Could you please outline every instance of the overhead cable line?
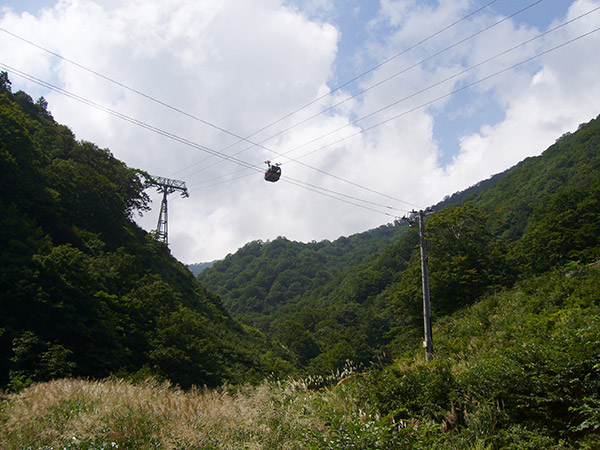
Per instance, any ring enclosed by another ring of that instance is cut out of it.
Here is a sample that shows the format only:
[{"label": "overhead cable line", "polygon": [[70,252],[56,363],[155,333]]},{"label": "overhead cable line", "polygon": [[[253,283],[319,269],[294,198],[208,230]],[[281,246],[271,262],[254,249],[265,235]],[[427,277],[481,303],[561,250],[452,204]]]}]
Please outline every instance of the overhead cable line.
[{"label": "overhead cable line", "polygon": [[[323,174],[384,197],[407,204],[411,206],[416,206],[389,195],[372,189],[367,187],[300,161],[299,159],[288,156],[291,152],[315,142],[323,138],[355,124],[367,117],[361,118],[327,134],[300,145],[283,153],[277,152],[264,146],[264,143],[298,126],[303,124],[368,91],[448,51],[506,21],[542,2],[544,0],[537,0],[532,3],[467,37],[460,40],[440,51],[398,72],[318,113],[311,116],[257,143],[252,142],[251,146],[233,154],[237,156],[242,153],[255,147],[259,147],[278,155],[287,158],[289,162],[294,162]],[[416,93],[389,106],[371,114],[373,115],[421,93],[474,68],[473,67]],[[204,159],[180,170],[174,173],[178,174],[205,161],[206,157]],[[216,162],[188,175],[186,176],[190,176],[220,163]],[[538,38],[556,29],[561,27],[556,28],[540,35]],[[399,56],[409,50],[396,55],[387,61]],[[223,151],[240,142],[238,142],[226,147]],[[245,141],[250,142],[247,138]]]},{"label": "overhead cable line", "polygon": [[[305,165],[298,160],[315,152],[340,142],[338,141],[312,151],[296,158],[289,158],[287,154],[334,134],[344,129],[352,126],[366,119],[382,112],[401,103],[462,75],[526,45],[574,22],[600,9],[600,7],[597,7],[554,27],[538,35],[493,56],[474,65],[460,71],[446,78],[424,88],[386,106],[357,119],[324,135],[322,135],[278,155],[287,157],[290,161]],[[431,103],[427,103],[402,114],[403,115],[430,104]],[[353,136],[363,133],[361,132],[351,135]],[[318,171],[320,169],[307,166]],[[328,175],[335,177],[335,175],[328,173]],[[222,178],[228,176],[226,175],[218,178]],[[378,192],[375,192],[381,195],[385,195]],[[454,93],[459,91],[455,91],[447,95]],[[436,101],[444,97],[433,100]],[[364,189],[369,190],[368,188],[363,187]],[[237,173],[236,171],[230,175]]]},{"label": "overhead cable line", "polygon": [[[366,200],[353,196],[325,188],[287,176],[280,179],[280,182],[289,182],[297,186],[311,188],[308,190],[317,190],[333,195],[337,195],[345,198],[381,208],[386,210],[403,212],[405,213],[410,212],[409,210],[398,208]],[[189,184],[188,188],[200,186],[200,189],[209,188],[245,178],[255,174],[252,173],[239,176],[232,179],[228,179],[215,183],[210,182],[224,177],[217,177],[212,180],[204,181],[194,184]],[[421,208],[419,206],[413,205],[416,207]]]},{"label": "overhead cable line", "polygon": [[[192,142],[139,121],[85,99],[69,92],[30,76],[6,65],[2,64],[7,69],[14,72],[20,72],[20,75],[30,79],[30,80],[89,105],[93,106],[122,119],[127,120],[142,127],[158,133],[170,138],[199,149],[208,153],[237,163],[245,167],[253,169],[262,172],[261,168],[252,165],[246,162],[228,156],[216,151]],[[426,106],[455,93],[475,85],[514,68],[525,63],[571,43],[598,31],[598,28],[592,31],[579,36],[571,40],[547,50],[509,67],[440,97],[411,110],[395,116],[352,135],[344,138],[321,148],[330,146],[354,136],[362,133],[388,122],[417,109]]]},{"label": "overhead cable line", "polygon": [[[272,122],[242,139],[224,148],[223,151],[228,149],[244,141],[257,145],[247,140],[257,134],[270,128],[288,118],[307,108],[347,86],[401,56],[405,54],[428,41],[480,12],[498,1],[499,0],[492,0],[486,4],[432,34],[394,55],[363,72],[355,76],[351,79],[331,89],[326,93]],[[261,141],[261,143],[274,137],[273,136]],[[179,173],[188,168],[185,168],[175,173]],[[538,0],[534,3],[539,3],[544,0]]]},{"label": "overhead cable line", "polygon": [[[301,107],[293,111],[273,122],[267,125],[247,137],[249,138],[271,127],[297,113],[305,109],[324,98],[345,87],[401,56],[460,23],[475,15],[498,1],[499,0],[492,0],[486,4],[430,35],[398,53],[390,57],[347,81],[333,88],[325,94],[322,95]],[[544,0],[538,0],[537,3],[538,3]]]},{"label": "overhead cable line", "polygon": [[10,31],[0,27],[0,31],[1,31],[54,56],[64,61],[90,73],[134,93],[141,96],[146,99],[156,103],[180,114],[204,124],[217,130],[230,135],[240,140],[244,140],[244,138],[221,127],[192,114],[182,110],[141,91],[116,80],[101,73],[65,57],[44,47],[18,35]]},{"label": "overhead cable line", "polygon": [[[392,207],[387,205],[383,205],[375,202],[365,200],[349,195],[341,193],[318,186],[314,185],[310,183],[295,179],[291,177],[287,176],[281,180],[289,182],[296,185],[301,184],[308,187],[332,194],[338,195],[345,198],[357,201],[389,210],[392,210],[404,212],[409,212],[408,210]],[[419,207],[406,202],[405,202],[401,202],[412,206]]]},{"label": "overhead cable line", "polygon": [[[212,149],[146,123],[87,99],[83,97],[65,90],[52,84],[19,70],[4,63],[0,62],[0,68],[22,77],[32,82],[59,93],[84,104],[95,108],[121,119],[168,138],[173,140],[219,157],[247,168],[252,169],[262,174],[263,168],[251,164],[228,155],[224,155]],[[334,199],[393,217],[394,215],[349,201],[353,200],[390,210],[403,211],[399,209],[379,204],[317,186],[297,180],[288,177],[288,181],[292,184]]]},{"label": "overhead cable line", "polygon": [[[369,69],[356,76],[350,80],[336,87],[301,107],[289,113],[249,135],[245,138],[237,141],[222,149],[224,151],[242,142],[246,142],[252,145],[232,155],[237,155],[242,153],[255,147],[259,147],[272,152],[281,156],[285,156],[263,146],[264,143],[335,108],[336,107],[401,74],[447,51],[465,41],[505,21],[543,1],[544,0],[537,0],[528,6],[497,22],[444,50],[439,52],[420,62],[362,91],[357,93],[334,105],[279,132],[264,139],[257,143],[250,141],[250,138],[303,110],[368,74],[424,43],[436,36],[478,13],[499,0],[494,0],[447,26]],[[209,159],[205,158],[197,162],[175,172],[174,175],[185,171]],[[218,164],[219,161],[210,165],[203,167],[200,171]]]},{"label": "overhead cable line", "polygon": [[[405,209],[397,208],[368,201],[327,189],[308,183],[287,176],[279,180],[301,187],[303,187],[323,195],[344,201],[351,204],[392,217],[399,217],[395,215],[349,201],[353,200],[375,206],[391,211],[396,211],[406,213],[410,213],[410,211]],[[189,187],[200,186],[199,189],[203,189],[210,188],[241,179],[253,175],[252,173],[239,176],[232,179],[225,180],[215,183],[205,182],[201,182],[187,186]],[[349,200],[345,200],[335,197],[333,194],[343,196]],[[320,192],[316,192],[317,188]]]},{"label": "overhead cable line", "polygon": [[21,71],[4,63],[0,62],[0,68],[15,74],[44,87],[107,113],[111,115],[176,141],[218,157],[259,172],[263,173],[263,168],[225,154],[220,153],[212,149],[146,123],[87,99],[83,97],[63,89],[57,86]]},{"label": "overhead cable line", "polygon": [[[228,175],[216,177],[209,180],[205,180],[194,183],[187,185],[190,187],[199,187],[199,189],[205,189],[203,188],[213,187],[238,180],[255,174],[253,173],[246,173],[242,175],[238,176],[234,178],[230,178],[231,175],[234,175],[239,172],[235,172]],[[240,170],[245,172],[245,168]],[[218,180],[222,180],[223,181],[213,182]]]},{"label": "overhead cable line", "polygon": [[299,157],[304,157],[321,150],[327,148],[354,137],[365,133],[380,126],[395,120],[410,113],[428,106],[462,91],[472,87],[513,69],[536,59],[558,49],[568,45],[592,34],[600,31],[599,27],[570,40],[537,54],[485,77],[477,80],[436,98],[421,104],[415,107],[361,130],[357,132],[313,150]]},{"label": "overhead cable line", "polygon": [[[239,140],[235,143],[219,151],[213,150],[215,152],[221,154],[230,147],[240,142],[244,141],[276,154],[278,153],[272,150],[253,142],[247,139],[304,109],[325,97],[361,78],[420,45],[478,13],[499,0],[493,0],[425,38],[355,77],[331,90],[327,93],[270,124],[257,131],[245,138],[196,116],[186,112],[154,97],[149,95],[65,57],[44,47],[1,27],[0,30],[16,38],[86,71],[154,102],[234,137]],[[333,175],[305,164],[303,164],[307,167],[318,171],[323,174],[332,176],[337,179],[378,194],[412,206],[411,204],[382,193],[367,188],[338,176]],[[185,168],[175,173],[179,173],[188,169]],[[543,1],[539,0],[536,3]]]},{"label": "overhead cable line", "polygon": [[[430,89],[459,76],[478,67],[530,43],[580,19],[592,13],[597,11],[600,7],[597,7],[554,27],[536,36],[491,57],[427,87],[387,106],[360,118],[351,123],[302,145],[288,151],[290,152],[316,141],[335,133],[347,127],[354,125],[358,122],[383,111]],[[427,102],[401,114],[404,115],[414,111],[446,97],[462,90],[484,80],[478,81],[436,99],[431,102]],[[537,55],[535,55],[530,59],[518,63],[518,65],[523,64],[548,52],[555,50],[561,46],[559,46]],[[324,147],[321,147],[299,157],[301,158],[346,139],[344,138]],[[212,179],[205,182],[196,184],[196,185],[209,183]],[[364,132],[365,130],[348,137],[348,138]],[[561,45],[567,45],[573,41],[569,41]],[[218,179],[226,177],[227,175],[216,178]],[[573,40],[587,36],[583,35]],[[504,71],[511,70],[512,66]],[[494,76],[500,73],[497,73],[490,76]],[[590,34],[596,31],[594,29]],[[378,123],[374,127],[379,125]]]},{"label": "overhead cable line", "polygon": [[[264,148],[262,144],[316,118],[359,96],[435,58],[462,44],[531,8],[545,0],[537,0],[527,6],[466,37],[439,51],[393,74],[362,90],[351,95],[329,107],[286,128],[264,139],[257,143],[252,143],[252,145],[234,154],[238,155],[257,146]],[[416,47],[418,44],[415,45],[404,51],[385,61],[388,62]],[[176,174],[180,173],[204,161],[205,159],[180,170]],[[301,108],[272,124],[278,123],[304,108]],[[383,63],[363,74],[363,75],[371,72],[382,65]],[[325,97],[325,95],[306,105],[309,106],[320,99]],[[224,151],[240,142],[239,141],[223,149]],[[286,152],[278,156],[285,156],[290,152]],[[271,126],[268,126],[259,131],[262,131]],[[259,133],[257,132],[247,138]],[[295,162],[293,158],[288,159]],[[432,37],[440,33],[435,33]]]},{"label": "overhead cable line", "polygon": [[[187,142],[182,138],[139,121],[123,114],[110,109],[44,81],[27,74],[14,68],[10,68],[11,71],[35,83],[55,91],[86,104],[97,108],[110,114],[150,130],[167,137],[173,136],[174,139],[180,142],[204,151],[213,156],[219,157],[225,160],[236,163],[250,169],[262,172],[262,168],[230,156],[225,153],[196,144],[191,141]],[[242,140],[247,140],[236,134],[201,119],[125,85],[77,63],[61,56],[10,32],[0,27],[0,31],[3,31],[26,42],[52,54],[66,61],[129,90],[182,114],[206,124]],[[417,206],[408,202],[383,194],[379,194],[411,206]],[[325,174],[328,173],[307,165],[306,166]],[[262,148],[273,153],[278,153],[265,147]],[[357,186],[362,187],[361,185],[344,180]],[[372,192],[376,192],[375,190],[364,188]],[[1,64],[8,68],[8,65]],[[334,178],[342,179],[339,176]]]},{"label": "overhead cable line", "polygon": [[[299,184],[294,181],[290,180],[288,176],[284,179],[290,183],[297,186],[307,189],[320,194],[352,205],[374,212],[393,218],[397,218],[399,216],[375,209],[364,205],[358,204],[349,200],[346,200],[342,198],[336,197],[325,192],[312,188],[312,185]],[[396,209],[397,211],[410,212],[406,210]],[[389,209],[394,209],[389,207],[385,207]],[[322,189],[321,187],[317,189]]]},{"label": "overhead cable line", "polygon": [[[594,12],[598,11],[600,7],[597,7],[559,25],[523,42],[469,67],[462,70],[444,79],[430,85],[403,98],[359,118],[345,125],[293,148],[280,155],[285,157],[288,154],[338,132],[346,128],[353,126],[366,119],[374,116],[395,106],[443,84],[494,60],[545,36],[578,20]],[[313,151],[296,158],[289,158],[293,162],[298,162],[298,159],[314,153]],[[532,57],[536,58],[544,53]],[[421,105],[415,109],[421,108]],[[322,149],[320,148],[314,151]]]},{"label": "overhead cable line", "polygon": [[[72,93],[32,76],[1,62],[0,67],[25,78],[35,83],[60,93],[78,101],[106,112],[112,115],[171,139],[184,144],[229,160],[245,167],[253,169],[262,173],[262,169],[244,161],[220,153],[216,151],[155,127],[103,106]],[[380,122],[351,135],[345,137],[313,151],[314,152],[338,143],[387,123],[416,110],[424,107],[481,83],[533,60],[557,50],[592,34],[600,31],[600,27],[594,29],[519,62],[448,93],[420,105],[414,108]],[[314,191],[350,204],[349,201],[329,195],[324,192],[314,189]],[[314,188],[323,189],[306,183],[303,187],[310,190]],[[393,215],[378,210],[377,212],[391,216]],[[297,182],[294,180],[289,181],[293,184]],[[364,204],[359,206],[364,208]]]}]

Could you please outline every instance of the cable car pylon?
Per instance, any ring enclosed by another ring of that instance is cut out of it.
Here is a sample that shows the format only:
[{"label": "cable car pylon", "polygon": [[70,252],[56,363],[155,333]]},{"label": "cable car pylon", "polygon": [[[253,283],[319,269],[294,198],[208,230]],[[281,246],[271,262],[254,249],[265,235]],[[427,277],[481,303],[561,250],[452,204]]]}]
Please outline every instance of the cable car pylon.
[{"label": "cable car pylon", "polygon": [[157,239],[168,246],[168,219],[167,196],[173,192],[180,191],[182,197],[189,197],[189,194],[186,185],[184,181],[177,180],[156,176],[151,176],[148,185],[157,187],[158,192],[163,193],[160,212],[156,232]]}]

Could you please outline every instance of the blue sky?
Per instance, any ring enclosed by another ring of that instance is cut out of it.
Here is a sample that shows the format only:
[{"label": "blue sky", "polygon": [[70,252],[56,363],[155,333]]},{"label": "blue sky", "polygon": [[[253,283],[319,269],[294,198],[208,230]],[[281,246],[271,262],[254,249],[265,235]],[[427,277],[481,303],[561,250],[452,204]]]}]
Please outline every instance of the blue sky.
[{"label": "blue sky", "polygon": [[[292,7],[297,8],[316,20],[328,20],[335,24],[340,32],[340,37],[332,87],[342,84],[378,64],[377,58],[370,58],[365,48],[369,44],[385,41],[385,37],[394,31],[387,20],[381,20],[381,6],[379,2],[368,2],[356,0],[335,0],[331,2],[311,2],[290,0],[288,4]],[[440,161],[442,165],[448,164],[460,149],[459,137],[479,130],[482,125],[498,123],[504,118],[504,110],[493,99],[489,99],[484,104],[480,104],[476,114],[471,115],[470,120],[465,120],[463,116],[442,111],[437,114],[433,131],[434,137],[440,146]],[[544,30],[559,18],[566,16],[570,2],[563,0],[546,0],[515,16],[513,20],[516,26],[533,27]],[[533,2],[513,1],[497,1],[488,7],[488,12],[503,16],[510,16]],[[458,93],[452,97],[447,107],[449,111],[460,109],[460,105],[477,103],[477,98],[468,91]],[[487,1],[472,2],[465,10],[465,15],[491,2]],[[427,1],[412,2],[420,8],[435,8],[439,1]],[[357,83],[352,83],[347,89],[355,92]],[[406,42],[406,47],[412,46],[413,42]],[[362,54],[357,62],[356,53]]]},{"label": "blue sky", "polygon": [[[580,37],[600,27],[600,0],[498,0],[467,19],[459,20],[492,1],[481,0],[383,0],[379,1],[337,0],[89,0],[33,1],[21,0],[0,2],[0,63],[9,74],[14,90],[23,89],[35,98],[44,95],[56,120],[70,127],[78,138],[106,147],[129,165],[158,175],[184,179],[190,188],[190,199],[173,198],[170,204],[170,241],[173,254],[187,263],[219,259],[253,239],[269,240],[281,236],[303,241],[333,239],[388,223],[416,207],[425,207],[542,151],[564,133],[599,115],[600,32]],[[43,80],[94,103],[181,138],[171,140],[30,81]],[[275,184],[263,182],[260,171],[266,159],[282,162],[283,179]],[[146,230],[156,226],[159,204],[155,194],[154,210],[137,220]],[[336,90],[340,85],[367,71],[366,75]],[[569,19],[572,23],[541,35]],[[507,18],[531,4],[525,12]],[[229,157],[213,157],[216,151]],[[43,49],[62,55],[63,60]],[[236,136],[249,137],[240,143]]]}]

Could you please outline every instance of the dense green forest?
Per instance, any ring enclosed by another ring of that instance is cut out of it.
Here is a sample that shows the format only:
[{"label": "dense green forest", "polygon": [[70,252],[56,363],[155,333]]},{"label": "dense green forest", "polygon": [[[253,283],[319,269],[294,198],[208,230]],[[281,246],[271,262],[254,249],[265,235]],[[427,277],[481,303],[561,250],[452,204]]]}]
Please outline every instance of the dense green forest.
[{"label": "dense green forest", "polygon": [[23,91],[12,93],[7,73],[2,73],[0,89],[0,226],[2,230],[0,237],[0,385],[17,387],[31,382],[63,376],[105,377],[111,374],[132,375],[137,373],[164,376],[184,386],[195,384],[217,385],[227,380],[260,378],[278,367],[283,368],[290,365],[269,350],[268,342],[257,332],[234,321],[215,296],[204,289],[184,266],[172,257],[168,249],[132,222],[133,215],[147,211],[149,200],[145,192],[147,176],[143,171],[129,168],[113,157],[109,151],[88,142],[76,141],[68,128],[55,122],[42,97],[36,103]]},{"label": "dense green forest", "polygon": [[600,264],[567,263],[543,274],[518,281],[514,287],[485,296],[481,301],[434,321],[435,359],[429,363],[424,362],[423,349],[416,346],[391,364],[370,366],[366,372],[350,365],[327,377],[310,377],[285,381],[269,378],[254,386],[225,386],[215,390],[182,390],[153,380],[132,384],[113,378],[101,381],[64,379],[34,385],[15,394],[5,395],[0,406],[0,446],[7,450],[41,449],[88,450],[123,448],[130,450],[225,450],[254,448],[268,450],[411,450],[415,449],[516,450],[594,450],[600,447],[600,403]]},{"label": "dense green forest", "polygon": [[[199,274],[200,282],[221,296],[223,304],[235,317],[258,328],[296,353],[298,362],[309,373],[326,373],[339,367],[347,360],[364,363],[397,357],[420,342],[422,334],[420,268],[417,231],[402,221],[371,231],[335,241],[303,244],[279,238],[271,242],[253,242]],[[517,280],[541,273],[569,261],[592,262],[599,256],[600,216],[600,119],[580,126],[576,133],[564,135],[540,156],[529,158],[511,169],[447,198],[433,209],[426,222],[434,318],[445,316],[473,303],[482,296],[513,285]]]},{"label": "dense green forest", "polygon": [[[600,441],[600,117],[563,136],[544,152],[433,206],[426,222],[433,316],[434,361],[424,362],[421,277],[417,230],[406,220],[331,242],[297,243],[281,237],[269,242],[252,242],[201,272],[197,279],[157,240],[134,224],[133,215],[148,211],[147,173],[128,167],[92,143],[77,141],[69,129],[55,122],[43,97],[34,102],[25,92],[13,93],[6,73],[0,79],[0,307],[0,447],[8,449],[229,449],[233,448],[294,449],[597,449]],[[214,390],[187,389],[194,385],[220,386]]]}]

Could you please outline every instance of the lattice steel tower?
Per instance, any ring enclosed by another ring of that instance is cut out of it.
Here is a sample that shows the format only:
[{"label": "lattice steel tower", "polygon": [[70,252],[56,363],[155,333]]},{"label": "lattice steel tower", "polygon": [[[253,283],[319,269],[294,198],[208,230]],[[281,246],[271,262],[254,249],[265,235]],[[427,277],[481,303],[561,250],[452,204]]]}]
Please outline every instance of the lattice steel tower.
[{"label": "lattice steel tower", "polygon": [[185,182],[156,176],[151,176],[151,180],[149,182],[150,186],[155,186],[163,195],[160,213],[157,226],[156,235],[158,240],[163,242],[168,246],[168,218],[167,195],[180,190],[182,197],[189,197],[189,195]]}]

